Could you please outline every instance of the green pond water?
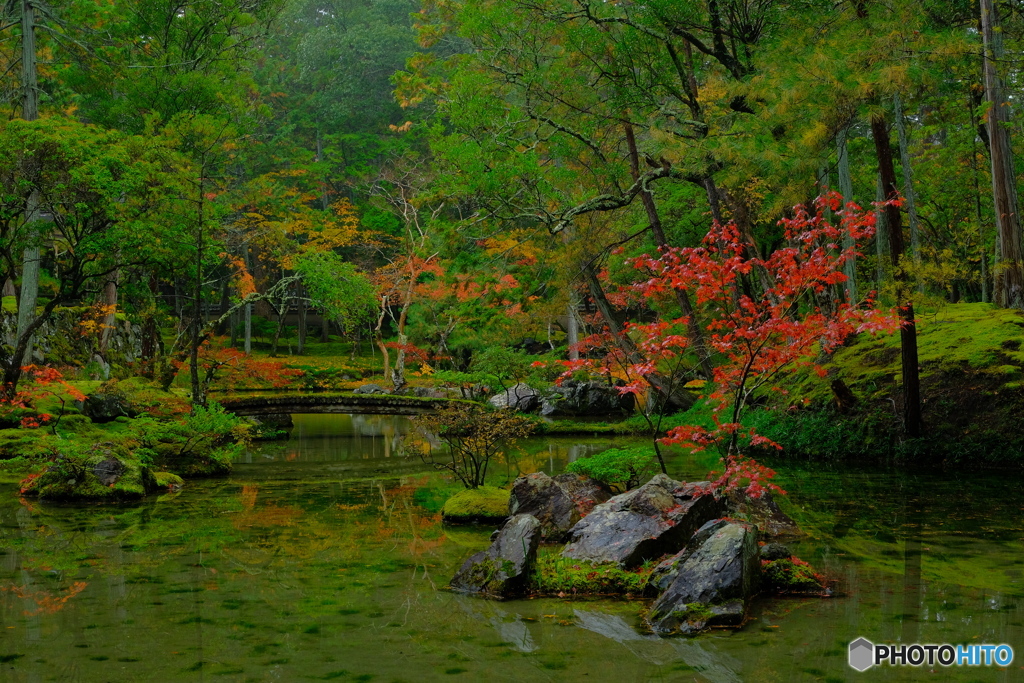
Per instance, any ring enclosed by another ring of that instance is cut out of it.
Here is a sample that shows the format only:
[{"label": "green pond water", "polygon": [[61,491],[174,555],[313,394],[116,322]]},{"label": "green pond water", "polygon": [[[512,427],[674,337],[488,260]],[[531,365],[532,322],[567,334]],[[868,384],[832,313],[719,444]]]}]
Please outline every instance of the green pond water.
[{"label": "green pond water", "polygon": [[[153,497],[136,506],[61,506],[18,500],[14,486],[0,486],[0,683],[30,681],[781,681],[913,680],[1024,681],[1024,481],[1013,475],[902,474],[786,462],[773,463],[789,496],[781,503],[809,534],[793,550],[841,582],[841,598],[767,598],[757,602],[744,629],[715,631],[695,638],[658,638],[639,627],[644,601],[543,599],[496,602],[450,593],[444,587],[464,558],[487,545],[490,528],[443,528],[436,509],[455,488],[408,453],[407,420],[393,416],[297,416],[291,440],[262,445],[241,460],[229,478],[191,483],[180,493]],[[1019,655],[1008,668],[876,668],[859,675],[846,665],[847,644],[860,635],[878,643],[1008,643]],[[527,441],[515,460],[523,471],[559,472],[571,460],[611,445],[612,439],[563,438]],[[706,472],[709,463],[678,456],[671,463],[672,475],[693,480]],[[503,465],[494,470],[498,482],[516,473]]]}]

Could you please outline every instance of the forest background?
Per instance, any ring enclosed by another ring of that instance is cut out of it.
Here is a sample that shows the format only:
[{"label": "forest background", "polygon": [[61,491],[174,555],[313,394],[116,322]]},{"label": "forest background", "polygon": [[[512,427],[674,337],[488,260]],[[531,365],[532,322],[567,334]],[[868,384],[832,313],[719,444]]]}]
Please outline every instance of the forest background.
[{"label": "forest background", "polygon": [[[785,380],[785,398],[750,397],[773,412],[759,427],[793,451],[830,455],[893,455],[1017,462],[1024,446],[1012,428],[1020,397],[1024,260],[1016,197],[1021,52],[1024,18],[1018,3],[723,0],[453,2],[448,0],[178,0],[10,0],[0,20],[0,97],[7,115],[0,127],[0,263],[7,342],[3,355],[5,399],[24,423],[24,368],[55,362],[71,380],[142,377],[161,389],[181,385],[201,407],[212,389],[289,383],[336,388],[377,373],[396,392],[414,383],[553,380],[557,360],[615,357],[626,361],[605,377],[633,383],[637,367],[666,406],[688,408],[681,387],[713,380],[725,357],[708,350],[715,308],[682,286],[653,295],[641,287],[655,276],[643,254],[700,245],[713,221],[733,225],[744,257],[762,263],[794,243],[779,222],[829,190],[876,213],[877,230],[831,284],[800,295],[782,316],[837,312],[873,299],[903,320],[899,338],[853,341],[826,359],[826,379],[800,372]],[[72,311],[73,334],[90,340],[90,352],[75,361],[32,341],[63,312]],[[660,321],[688,340],[685,352],[656,358],[630,325]],[[137,325],[142,352],[128,361],[108,341],[119,324]],[[774,291],[766,270],[754,267],[736,282],[736,297]],[[821,216],[838,223],[846,215],[838,204]]]}]

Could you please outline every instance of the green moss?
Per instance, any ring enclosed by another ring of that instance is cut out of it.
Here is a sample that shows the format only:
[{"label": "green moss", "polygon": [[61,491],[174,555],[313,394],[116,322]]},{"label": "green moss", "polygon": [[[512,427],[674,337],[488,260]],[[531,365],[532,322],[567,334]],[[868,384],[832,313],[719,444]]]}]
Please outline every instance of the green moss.
[{"label": "green moss", "polygon": [[604,595],[612,594],[625,595],[641,595],[656,564],[651,561],[634,570],[624,570],[617,563],[593,564],[563,557],[556,550],[539,555],[532,579],[532,587],[535,592],[542,594]]},{"label": "green moss", "polygon": [[154,472],[154,478],[157,486],[162,488],[173,487],[180,487],[184,485],[184,480],[179,476],[175,474],[167,472]]},{"label": "green moss", "polygon": [[[1024,394],[1019,390],[1024,376],[1024,317],[1020,311],[999,308],[988,304],[956,304],[918,313],[918,349],[925,434],[921,439],[903,439],[897,408],[900,402],[901,358],[899,335],[861,336],[839,349],[823,365],[827,375],[823,377],[807,366],[780,377],[780,387],[786,391],[763,396],[766,410],[750,412],[745,421],[784,447],[786,454],[823,459],[924,460],[930,463],[1024,464],[1024,434],[1018,428],[1019,415],[1024,408]],[[854,406],[838,414],[831,385],[836,379],[844,382],[858,400]]]},{"label": "green moss", "polygon": [[795,557],[770,561],[762,561],[762,576],[768,588],[777,592],[790,593],[821,593],[824,589],[823,580],[821,576],[815,573],[809,564]]},{"label": "green moss", "polygon": [[[117,501],[137,499],[156,488],[156,483],[150,470],[120,445],[111,442],[95,444],[88,446],[72,442],[62,444],[59,450],[54,450],[54,459],[41,470],[24,481],[22,487],[23,494],[48,500],[65,501]],[[121,471],[115,482],[104,484],[97,473],[97,466],[105,462],[117,462]]]},{"label": "green moss", "polygon": [[654,452],[652,446],[644,445],[625,448],[612,448],[591,456],[579,459],[569,464],[567,471],[587,476],[610,485],[617,484],[626,490],[639,486],[641,481],[646,481],[653,472],[654,462]]},{"label": "green moss", "polygon": [[698,602],[686,604],[684,610],[679,610],[672,612],[672,616],[682,622],[686,622],[694,624],[708,622],[714,615],[714,613],[707,604]]},{"label": "green moss", "polygon": [[505,519],[508,515],[508,508],[510,495],[510,491],[494,487],[485,486],[474,489],[468,489],[458,493],[446,501],[441,510],[442,517],[449,522],[492,521]]}]

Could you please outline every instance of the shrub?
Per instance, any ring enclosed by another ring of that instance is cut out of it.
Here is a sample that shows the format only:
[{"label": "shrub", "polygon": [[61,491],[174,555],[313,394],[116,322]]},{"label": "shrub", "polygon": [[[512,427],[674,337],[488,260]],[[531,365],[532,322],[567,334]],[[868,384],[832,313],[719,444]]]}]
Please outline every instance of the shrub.
[{"label": "shrub", "polygon": [[649,446],[636,446],[625,448],[612,448],[573,462],[565,469],[570,472],[590,477],[606,484],[621,484],[628,490],[634,488],[652,475],[655,465],[653,449]]},{"label": "shrub", "polygon": [[432,414],[412,418],[421,428],[434,434],[449,446],[449,454],[445,456],[435,454],[428,444],[421,455],[424,461],[437,469],[450,471],[467,488],[476,488],[484,484],[489,464],[504,449],[511,447],[517,439],[529,436],[534,426],[532,421],[511,411],[486,408],[478,404],[460,402],[446,405]]}]

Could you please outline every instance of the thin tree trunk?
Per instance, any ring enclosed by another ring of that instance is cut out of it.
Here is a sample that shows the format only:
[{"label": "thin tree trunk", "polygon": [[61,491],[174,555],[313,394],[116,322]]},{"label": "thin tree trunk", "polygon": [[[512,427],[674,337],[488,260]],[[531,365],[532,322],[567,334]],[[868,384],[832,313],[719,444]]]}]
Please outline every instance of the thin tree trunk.
[{"label": "thin tree trunk", "polygon": [[388,348],[384,343],[382,330],[384,321],[387,314],[387,308],[388,306],[387,297],[382,297],[381,308],[376,325],[374,329],[374,339],[377,346],[382,354],[384,382],[392,382],[392,376],[390,364],[390,356]]},{"label": "thin tree trunk", "polygon": [[570,297],[567,309],[567,330],[568,352],[568,359],[574,361],[579,360],[579,351],[578,347],[579,339],[578,295],[574,288],[570,288]]},{"label": "thin tree trunk", "polygon": [[[677,303],[683,315],[687,320],[687,335],[697,357],[701,373],[705,379],[710,380],[713,376],[709,353],[703,332],[686,290],[681,288],[673,288]],[[639,194],[653,232],[656,243],[661,250],[666,250],[669,246],[653,196],[649,191],[644,190]],[[628,122],[624,122],[624,130],[629,150],[631,173],[634,183],[639,177],[639,156],[632,125]]]},{"label": "thin tree trunk", "polygon": [[[244,308],[244,351],[245,355],[250,355],[252,350],[252,327],[253,303],[247,303]],[[249,246],[245,245],[243,256],[246,270],[251,273],[251,256]]]},{"label": "thin tree trunk", "polygon": [[[888,247],[888,237],[889,227],[887,223],[887,213],[881,208],[876,208],[876,232],[875,236],[876,256],[876,288],[880,290],[886,279],[886,254]],[[884,201],[885,196],[880,173],[876,178],[876,195],[875,199],[876,205]]]},{"label": "thin tree trunk", "polygon": [[113,332],[116,327],[116,309],[118,301],[118,284],[120,277],[120,268],[112,273],[104,286],[102,299],[102,303],[109,308],[106,313],[101,324],[99,352],[102,355],[106,353]]},{"label": "thin tree trunk", "polygon": [[[905,251],[899,207],[888,203],[883,209],[887,218],[891,260],[894,280],[897,286],[896,294],[901,322],[901,342],[904,430],[909,437],[921,436],[922,424],[915,315],[910,295],[908,278],[901,263]],[[882,115],[874,115],[871,121],[872,130],[879,167],[879,173],[886,200],[893,200],[899,197],[888,130]]]},{"label": "thin tree trunk", "polygon": [[193,291],[194,299],[190,335],[190,347],[189,360],[192,401],[194,405],[206,407],[206,397],[200,382],[198,356],[200,347],[203,342],[200,335],[202,324],[202,295],[203,273],[202,263],[204,250],[204,208],[205,192],[204,181],[200,178],[198,189],[197,206],[197,236],[196,279]]},{"label": "thin tree trunk", "polygon": [[[38,189],[32,188],[26,203],[25,222],[26,246],[23,251],[21,289],[19,300],[15,352],[10,361],[12,365],[19,367],[25,364],[26,356],[30,357],[33,344],[31,338],[22,343],[23,337],[35,318],[38,295],[41,252],[40,248],[39,215],[40,198]],[[35,42],[35,14],[32,0],[22,0],[21,8],[22,58],[22,118],[27,121],[38,120],[38,101],[37,60]],[[23,349],[20,353],[16,349]]]},{"label": "thin tree trunk", "polygon": [[[642,364],[647,360],[629,336],[624,334],[592,266],[588,265],[583,271],[596,306],[612,337],[630,364]],[[644,378],[664,402],[665,407],[673,406],[680,410],[688,409],[696,401],[692,395],[676,386],[671,378],[667,378],[659,373],[651,373]]]},{"label": "thin tree trunk", "polygon": [[920,266],[921,260],[919,222],[916,207],[916,197],[913,186],[913,176],[909,150],[909,146],[905,123],[901,98],[898,93],[894,97],[895,119],[900,151],[901,164],[903,169],[904,191],[905,204],[907,209],[911,240],[911,251],[915,266]]},{"label": "thin tree trunk", "polygon": [[1007,126],[1009,103],[994,64],[1003,57],[1002,36],[997,13],[992,0],[980,0],[982,33],[984,45],[984,58],[983,65],[986,95],[989,103],[987,128],[990,142],[993,192],[1000,257],[995,274],[995,302],[1002,307],[1024,307],[1024,255],[1022,251],[1022,238],[1018,212],[1015,174]]},{"label": "thin tree trunk", "polygon": [[[838,173],[840,189],[843,199],[844,211],[846,205],[854,200],[847,141],[849,128],[845,127],[839,131],[837,138]],[[856,256],[852,255],[843,263],[843,271],[846,278],[844,286],[848,302],[852,305],[858,301],[856,278]],[[843,246],[844,250],[852,250],[855,245],[852,235],[846,233],[844,237]]]},{"label": "thin tree trunk", "polygon": [[304,355],[306,334],[307,314],[307,302],[304,290],[300,289],[300,295],[297,302],[298,306],[298,332],[297,355]]},{"label": "thin tree trunk", "polygon": [[[218,314],[221,315],[229,309],[230,305],[230,278],[225,276],[222,286]],[[227,319],[219,325],[216,334],[223,335],[228,332],[227,328],[231,323],[231,319]]]}]

